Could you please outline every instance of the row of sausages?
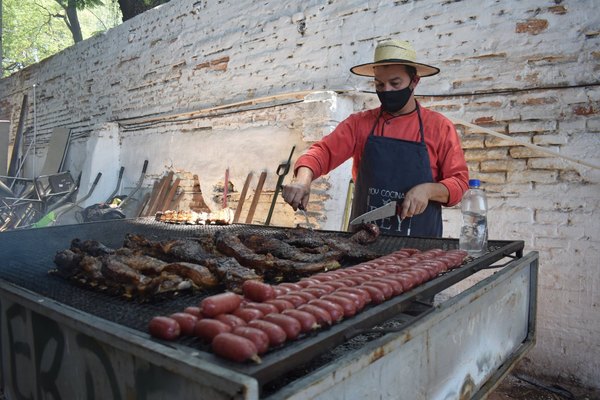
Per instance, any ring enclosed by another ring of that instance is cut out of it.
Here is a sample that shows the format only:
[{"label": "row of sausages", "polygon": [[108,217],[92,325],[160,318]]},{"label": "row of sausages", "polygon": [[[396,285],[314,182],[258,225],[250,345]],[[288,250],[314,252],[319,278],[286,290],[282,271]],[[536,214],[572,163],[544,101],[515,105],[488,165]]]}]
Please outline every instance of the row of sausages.
[{"label": "row of sausages", "polygon": [[319,273],[296,282],[273,285],[253,280],[246,281],[242,286],[243,295],[227,292],[204,298],[198,306],[192,306],[169,316],[156,316],[149,322],[150,335],[171,341],[182,335],[194,335],[211,344],[214,353],[230,360],[241,362],[248,360],[260,362],[260,355],[289,341],[295,340],[301,335],[336,324],[343,319],[352,317],[369,304],[376,305],[412,289],[446,271],[461,265],[467,254],[460,250],[449,250],[433,249],[425,251],[414,249],[403,249],[380,258],[342,269]]}]

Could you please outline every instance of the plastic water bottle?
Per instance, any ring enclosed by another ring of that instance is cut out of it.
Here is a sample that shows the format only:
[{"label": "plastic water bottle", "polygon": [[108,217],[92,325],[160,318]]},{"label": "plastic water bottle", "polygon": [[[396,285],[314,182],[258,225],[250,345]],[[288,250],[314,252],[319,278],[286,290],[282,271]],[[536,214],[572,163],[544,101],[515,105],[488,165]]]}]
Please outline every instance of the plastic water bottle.
[{"label": "plastic water bottle", "polygon": [[475,257],[483,255],[487,250],[487,240],[488,236],[487,223],[487,201],[485,193],[480,187],[480,180],[473,179],[469,181],[469,190],[466,191],[462,199],[461,205],[462,217],[462,226],[459,241],[459,248],[468,252],[469,255]]}]

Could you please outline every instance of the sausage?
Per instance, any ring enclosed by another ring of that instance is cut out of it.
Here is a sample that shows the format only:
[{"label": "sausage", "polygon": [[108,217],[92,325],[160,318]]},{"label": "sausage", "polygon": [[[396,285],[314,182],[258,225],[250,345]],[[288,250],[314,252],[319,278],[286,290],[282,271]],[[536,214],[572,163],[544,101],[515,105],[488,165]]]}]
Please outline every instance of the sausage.
[{"label": "sausage", "polygon": [[211,346],[214,353],[220,356],[236,362],[243,362],[250,359],[259,364],[261,361],[257,354],[258,354],[257,348],[253,342],[247,338],[231,333],[219,333],[214,339]]},{"label": "sausage", "polygon": [[424,271],[428,273],[428,276],[427,281],[432,279],[435,278],[438,274],[437,268],[429,264],[423,263],[415,265],[417,266],[414,267],[418,270]]},{"label": "sausage", "polygon": [[300,322],[296,319],[292,317],[282,314],[276,313],[272,313],[267,315],[262,320],[273,323],[281,327],[284,331],[288,340],[293,340],[297,338],[300,333],[302,329]]},{"label": "sausage", "polygon": [[297,285],[301,286],[302,288],[306,288],[306,287],[318,284],[322,283],[321,282],[317,280],[308,278],[304,278],[297,282]]},{"label": "sausage", "polygon": [[240,306],[242,300],[241,296],[232,292],[223,293],[207,297],[202,300],[200,304],[200,308],[204,316],[213,317],[220,314],[231,313]]},{"label": "sausage", "polygon": [[188,313],[182,312],[178,312],[170,315],[169,317],[177,321],[179,325],[180,329],[180,333],[183,335],[192,335],[194,331],[195,326],[198,320],[196,316]]},{"label": "sausage", "polygon": [[317,322],[317,320],[315,316],[309,312],[296,309],[283,310],[282,314],[291,317],[295,319],[300,323],[301,327],[301,332],[306,333],[317,329],[321,326]]},{"label": "sausage", "polygon": [[233,329],[232,333],[237,335],[242,336],[252,341],[256,347],[258,354],[263,354],[268,350],[269,344],[269,338],[267,334],[263,331],[259,329],[251,327],[245,326],[240,326]]},{"label": "sausage", "polygon": [[356,287],[352,287],[348,288],[343,288],[339,289],[335,292],[333,293],[347,293],[354,294],[362,298],[363,302],[365,305],[370,303],[371,302],[371,298],[368,291],[367,290]]},{"label": "sausage", "polygon": [[278,313],[286,309],[289,309],[294,308],[294,304],[289,301],[281,299],[271,299],[273,300],[269,300],[262,304],[270,304],[274,305],[277,309]]},{"label": "sausage", "polygon": [[284,330],[278,325],[268,321],[260,319],[251,321],[248,324],[249,327],[255,328],[265,332],[269,339],[269,346],[274,347],[278,346],[282,344],[287,340],[287,336]]},{"label": "sausage", "polygon": [[352,274],[347,277],[346,280],[350,280],[354,282],[356,286],[357,285],[360,285],[366,281],[368,279],[363,276],[354,276],[357,274]]},{"label": "sausage", "polygon": [[390,284],[380,282],[370,281],[365,283],[361,286],[373,286],[380,289],[384,296],[385,300],[391,298],[393,294],[393,290]]},{"label": "sausage", "polygon": [[327,290],[322,288],[308,287],[303,289],[302,288],[302,292],[311,294],[312,295],[317,298],[318,298],[325,295],[330,293],[331,292]]},{"label": "sausage", "polygon": [[240,317],[233,314],[222,314],[215,316],[215,319],[225,323],[229,325],[232,329],[239,326],[244,326],[247,324],[245,320]]},{"label": "sausage", "polygon": [[340,296],[335,295],[331,294],[321,297],[322,300],[330,301],[337,304],[341,306],[343,310],[343,315],[345,318],[349,318],[357,314],[357,307],[353,300]]},{"label": "sausage", "polygon": [[289,294],[284,294],[286,295],[278,296],[277,299],[279,299],[284,300],[289,302],[292,303],[295,308],[296,308],[301,305],[307,303],[308,301],[307,299],[301,296]]},{"label": "sausage", "polygon": [[199,337],[208,343],[212,342],[214,337],[221,333],[230,332],[232,330],[231,326],[225,323],[218,320],[214,319],[205,318],[198,321],[196,324],[194,331],[194,335]]},{"label": "sausage", "polygon": [[291,290],[290,288],[281,287],[275,286],[274,289],[276,297],[278,297],[285,294]]},{"label": "sausage", "polygon": [[188,306],[182,311],[184,312],[195,316],[199,319],[203,317],[200,308],[196,306]]},{"label": "sausage", "polygon": [[298,310],[307,312],[313,315],[316,319],[318,325],[322,327],[327,326],[331,326],[333,322],[330,314],[324,309],[320,307],[313,305],[308,304],[304,304],[298,308]]},{"label": "sausage", "polygon": [[335,279],[334,277],[329,275],[325,273],[322,273],[318,274],[312,275],[310,279],[312,279],[317,280],[321,282],[325,282],[330,281]]},{"label": "sausage", "polygon": [[246,280],[242,285],[242,292],[244,296],[248,299],[252,301],[259,302],[264,302],[271,299],[275,299],[276,295],[274,288],[270,285],[256,280]]},{"label": "sausage", "polygon": [[337,282],[343,284],[347,287],[352,287],[357,285],[357,282],[347,278],[347,277],[351,275],[347,275],[345,278],[337,280]]},{"label": "sausage", "polygon": [[304,287],[296,283],[286,282],[283,283],[278,284],[280,285],[276,285],[279,287],[288,288],[294,291],[300,290]]},{"label": "sausage", "polygon": [[247,308],[241,307],[237,309],[232,313],[232,314],[238,317],[239,317],[245,321],[248,322],[255,319],[259,319],[263,317],[265,315],[261,311],[255,308]]},{"label": "sausage", "polygon": [[327,283],[320,283],[322,284],[313,285],[308,287],[307,289],[321,289],[327,291],[327,293],[331,293],[336,290],[335,286],[330,285]]},{"label": "sausage", "polygon": [[355,304],[357,312],[361,311],[364,307],[366,303],[363,297],[354,293],[336,291],[332,294],[334,295],[346,298],[350,300]]},{"label": "sausage", "polygon": [[163,316],[155,316],[150,320],[148,328],[151,335],[158,338],[166,340],[173,340],[179,337],[181,332],[179,323],[174,319],[169,317]]},{"label": "sausage", "polygon": [[257,309],[263,313],[263,315],[266,315],[272,312],[279,312],[278,308],[275,305],[266,303],[259,303],[251,302],[244,305],[243,308],[250,308]]},{"label": "sausage", "polygon": [[344,284],[344,283],[337,280],[333,281],[329,281],[325,284],[328,286],[329,286],[333,287],[336,290],[343,287],[347,287],[349,285]]},{"label": "sausage", "polygon": [[300,290],[301,291],[292,291],[287,294],[289,295],[298,296],[306,300],[306,302],[317,298],[315,295],[307,292],[304,292]]},{"label": "sausage", "polygon": [[430,276],[429,272],[414,265],[414,266],[411,267],[410,271],[417,275],[418,276],[420,281],[419,283],[423,283],[429,280]]},{"label": "sausage", "polygon": [[391,279],[387,277],[380,277],[372,279],[372,282],[378,282],[386,284],[392,287],[392,297],[396,296],[403,293],[404,289],[401,283],[393,279]]},{"label": "sausage", "polygon": [[375,304],[379,304],[384,302],[385,301],[385,297],[382,291],[378,288],[374,286],[364,285],[364,284],[357,287],[358,288],[366,290],[369,294],[372,303]]},{"label": "sausage", "polygon": [[343,318],[344,314],[344,310],[339,304],[326,300],[318,299],[314,299],[316,300],[311,300],[308,304],[317,306],[327,311],[330,315],[332,319],[333,323],[337,323]]}]

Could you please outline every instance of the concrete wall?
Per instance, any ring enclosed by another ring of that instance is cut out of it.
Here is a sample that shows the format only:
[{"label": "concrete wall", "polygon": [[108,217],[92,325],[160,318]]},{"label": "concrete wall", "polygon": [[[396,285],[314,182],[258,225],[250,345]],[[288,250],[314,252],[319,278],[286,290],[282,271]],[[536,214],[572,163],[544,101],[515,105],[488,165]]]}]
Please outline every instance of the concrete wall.
[{"label": "concrete wall", "polygon": [[[391,36],[412,40],[422,61],[441,67],[442,74],[422,80],[416,92],[424,104],[454,117],[483,126],[588,163],[600,164],[600,79],[600,21],[594,0],[534,1],[356,1],[208,1],[178,0],[160,7],[0,82],[0,119],[11,119],[11,135],[15,134],[22,96],[36,84],[37,156],[43,159],[48,136],[54,126],[70,126],[74,134],[68,163],[74,171],[103,169],[107,178],[97,193],[110,193],[120,164],[127,166],[124,186],[130,186],[137,178],[144,158],[150,159],[149,178],[157,178],[168,170],[198,174],[205,197],[213,198],[212,190],[228,166],[239,189],[249,171],[257,175],[265,168],[269,173],[259,222],[263,221],[276,180],[275,167],[286,158],[292,145],[298,146],[294,158],[312,141],[329,132],[348,113],[376,103],[373,95],[361,92],[370,89],[369,80],[348,74],[350,66],[370,60],[376,40]],[[599,240],[600,170],[540,153],[508,141],[459,127],[472,176],[481,178],[490,198],[490,238],[524,240],[527,249],[540,251],[539,311],[537,345],[520,367],[534,374],[599,388],[600,355],[600,295]],[[348,165],[316,183],[310,209],[313,222],[324,229],[339,229],[349,174]],[[456,208],[445,211],[445,236],[457,237],[460,214]],[[290,225],[300,220],[281,204],[273,221]],[[292,92],[317,91],[302,102]],[[33,139],[31,111],[27,121],[27,142]],[[245,103],[218,109],[213,108],[239,102]],[[85,149],[94,140],[98,149]],[[252,102],[270,96],[270,100]]]}]

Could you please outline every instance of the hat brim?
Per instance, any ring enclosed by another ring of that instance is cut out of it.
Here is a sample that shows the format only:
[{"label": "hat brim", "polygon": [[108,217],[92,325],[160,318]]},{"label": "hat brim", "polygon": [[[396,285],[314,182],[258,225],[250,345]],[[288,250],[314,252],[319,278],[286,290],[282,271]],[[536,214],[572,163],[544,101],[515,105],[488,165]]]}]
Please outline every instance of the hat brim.
[{"label": "hat brim", "polygon": [[426,64],[418,63],[407,60],[393,59],[389,59],[371,63],[361,64],[353,67],[349,70],[354,74],[369,77],[374,77],[374,67],[380,66],[393,65],[405,65],[414,67],[420,77],[426,77],[435,75],[439,73],[440,69]]}]

